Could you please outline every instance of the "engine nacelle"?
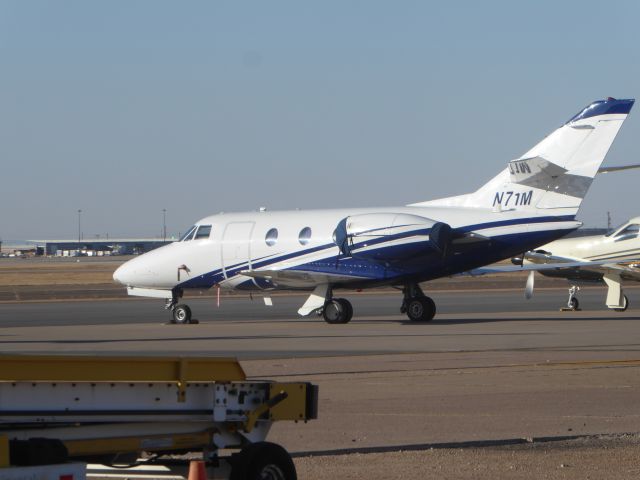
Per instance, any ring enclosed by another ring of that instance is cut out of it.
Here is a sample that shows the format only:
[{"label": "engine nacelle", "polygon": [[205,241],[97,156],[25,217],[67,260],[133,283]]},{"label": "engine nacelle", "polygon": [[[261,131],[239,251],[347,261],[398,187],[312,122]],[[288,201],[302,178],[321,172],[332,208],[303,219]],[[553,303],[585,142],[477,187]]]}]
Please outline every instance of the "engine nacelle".
[{"label": "engine nacelle", "polygon": [[349,216],[339,222],[334,232],[334,241],[343,255],[372,260],[391,261],[404,260],[413,257],[434,253],[444,256],[449,249],[452,237],[452,229],[448,224],[412,214],[398,213],[373,213]]}]

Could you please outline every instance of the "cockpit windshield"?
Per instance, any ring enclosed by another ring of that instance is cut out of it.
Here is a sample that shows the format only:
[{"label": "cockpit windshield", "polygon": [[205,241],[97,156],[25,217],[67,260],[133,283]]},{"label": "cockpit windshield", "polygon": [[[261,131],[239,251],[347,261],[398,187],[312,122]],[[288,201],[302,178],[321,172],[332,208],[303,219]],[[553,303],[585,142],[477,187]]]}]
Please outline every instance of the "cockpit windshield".
[{"label": "cockpit windshield", "polygon": [[187,231],[180,239],[179,241],[187,241],[191,240],[195,231],[197,227],[198,226],[191,226]]},{"label": "cockpit windshield", "polygon": [[619,230],[625,225],[628,223],[626,222],[623,223],[619,225],[607,232],[605,236],[609,237],[611,236]]},{"label": "cockpit windshield", "polygon": [[210,225],[200,225],[195,235],[194,240],[203,239],[208,239],[210,235],[212,226]]},{"label": "cockpit windshield", "polygon": [[640,225],[636,224],[630,224],[621,231],[615,235],[615,241],[625,240],[638,237],[638,235],[640,232]]}]

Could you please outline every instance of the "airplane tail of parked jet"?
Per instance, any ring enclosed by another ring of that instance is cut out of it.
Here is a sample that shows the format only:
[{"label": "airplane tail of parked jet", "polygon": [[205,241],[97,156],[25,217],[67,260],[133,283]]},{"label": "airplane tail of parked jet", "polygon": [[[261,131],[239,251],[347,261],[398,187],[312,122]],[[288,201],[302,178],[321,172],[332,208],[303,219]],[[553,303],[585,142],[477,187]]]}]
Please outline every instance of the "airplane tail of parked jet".
[{"label": "airplane tail of parked jet", "polygon": [[624,121],[632,108],[634,100],[607,98],[590,104],[520,157],[509,162],[505,169],[474,193],[414,204],[421,207],[443,206],[481,208],[491,208],[498,211],[541,210],[543,214],[556,215],[575,215],[597,172]]}]

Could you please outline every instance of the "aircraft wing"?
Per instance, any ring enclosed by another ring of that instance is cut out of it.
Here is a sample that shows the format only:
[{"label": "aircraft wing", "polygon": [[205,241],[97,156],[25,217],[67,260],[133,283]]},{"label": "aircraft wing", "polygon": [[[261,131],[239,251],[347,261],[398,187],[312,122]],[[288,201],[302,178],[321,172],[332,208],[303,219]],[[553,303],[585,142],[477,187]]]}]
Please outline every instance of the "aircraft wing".
[{"label": "aircraft wing", "polygon": [[[585,261],[542,254],[543,253],[529,252],[525,257],[531,261],[540,261],[544,263],[531,263],[523,265],[501,265],[485,267],[466,272],[470,275],[481,275],[491,273],[526,271],[530,272],[526,282],[524,294],[527,299],[532,298],[534,286],[534,272],[538,271],[546,275],[566,278],[570,280],[579,280],[585,276],[600,279],[608,286],[607,306],[614,309],[625,310],[628,302],[621,289],[621,280],[634,281],[640,281],[640,268],[637,268],[638,260],[633,260],[622,263],[611,262],[611,260]],[[569,307],[574,309],[578,306],[572,289]]]},{"label": "aircraft wing", "polygon": [[[640,263],[640,259],[632,259],[621,262],[614,262],[610,260],[591,261],[587,261],[585,265],[570,267],[566,265],[568,270],[574,270],[578,269],[605,274],[613,272],[619,273],[622,279],[629,280],[640,281],[640,268],[636,267]],[[541,264],[545,265],[554,264],[561,265],[555,270],[562,272],[562,266],[570,262],[576,262],[577,259],[555,256],[537,252],[527,252],[525,259],[536,264]]]},{"label": "aircraft wing", "polygon": [[289,288],[305,288],[314,287],[319,284],[331,284],[342,283],[365,279],[367,277],[352,276],[296,270],[246,270],[239,273],[249,277],[266,280],[278,287]]},{"label": "aircraft wing", "polygon": [[[622,277],[640,281],[640,269],[626,264],[616,263],[610,260],[590,261],[578,261],[571,259],[563,259],[566,261],[561,261],[562,257],[552,257],[544,255],[546,259],[554,259],[549,263],[536,263],[521,265],[500,265],[478,268],[464,273],[473,276],[495,273],[503,273],[525,271],[539,271],[550,270],[561,271],[565,270],[568,272],[582,269],[606,273],[613,271],[619,272]],[[526,258],[530,258],[528,253]]]}]

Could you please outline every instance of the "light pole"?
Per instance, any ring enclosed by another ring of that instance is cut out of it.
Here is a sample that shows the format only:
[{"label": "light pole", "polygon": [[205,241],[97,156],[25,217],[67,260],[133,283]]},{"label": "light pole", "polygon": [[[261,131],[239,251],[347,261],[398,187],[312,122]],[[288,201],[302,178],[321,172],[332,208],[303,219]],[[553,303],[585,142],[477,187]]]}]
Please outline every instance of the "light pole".
[{"label": "light pole", "polygon": [[163,243],[166,242],[166,209],[163,208],[162,210],[163,214]]},{"label": "light pole", "polygon": [[78,216],[78,256],[80,256],[81,242],[81,216],[82,210],[80,209],[77,210]]}]

